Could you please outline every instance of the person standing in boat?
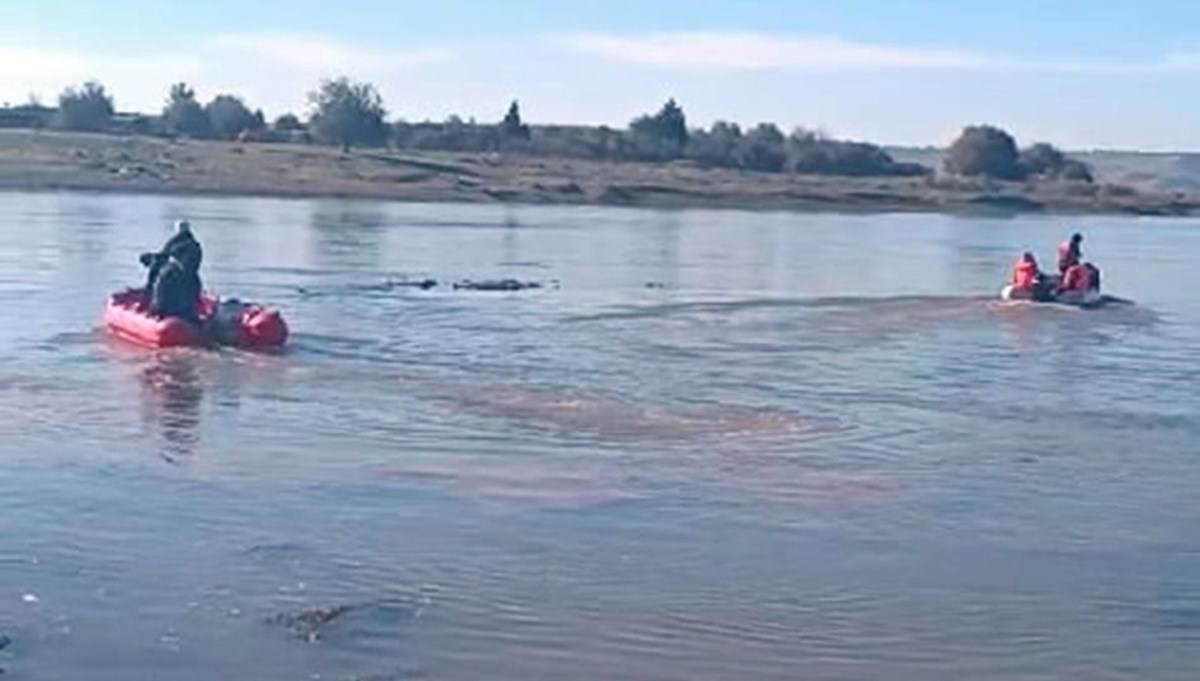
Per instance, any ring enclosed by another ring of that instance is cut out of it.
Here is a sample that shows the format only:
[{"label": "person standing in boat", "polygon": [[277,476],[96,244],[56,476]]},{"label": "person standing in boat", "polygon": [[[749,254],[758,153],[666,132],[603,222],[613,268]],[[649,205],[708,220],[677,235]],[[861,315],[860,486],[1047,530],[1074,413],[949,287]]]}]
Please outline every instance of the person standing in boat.
[{"label": "person standing in boat", "polygon": [[201,292],[201,284],[198,274],[192,266],[173,255],[167,258],[160,268],[151,290],[149,302],[149,310],[152,315],[160,318],[177,317],[193,323],[199,323],[199,308]]},{"label": "person standing in boat", "polygon": [[203,256],[202,247],[191,232],[190,223],[185,220],[180,220],[175,223],[175,232],[168,240],[160,251],[156,253],[143,253],[140,258],[141,263],[149,269],[146,286],[147,295],[151,295],[156,280],[161,269],[167,262],[170,257],[174,257],[184,266],[194,270],[197,275]]},{"label": "person standing in boat", "polygon": [[191,232],[190,225],[185,219],[176,223],[175,232],[159,253],[142,254],[142,262],[150,268],[147,285],[147,296],[149,311],[158,317],[179,317],[192,322],[197,322],[202,286],[198,271],[202,260],[202,248]]},{"label": "person standing in boat", "polygon": [[1081,246],[1084,237],[1079,233],[1075,233],[1069,240],[1061,243],[1058,248],[1058,262],[1059,274],[1064,277],[1070,268],[1081,263],[1082,259]]}]

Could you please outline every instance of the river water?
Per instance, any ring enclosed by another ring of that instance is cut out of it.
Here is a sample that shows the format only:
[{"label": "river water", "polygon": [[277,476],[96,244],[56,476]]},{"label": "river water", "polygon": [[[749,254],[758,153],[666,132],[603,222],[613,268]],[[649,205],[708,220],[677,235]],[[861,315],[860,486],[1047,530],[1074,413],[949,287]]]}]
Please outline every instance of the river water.
[{"label": "river water", "polygon": [[[1188,679],[1200,678],[1200,269],[1200,223],[1181,220],[845,216],[29,194],[0,194],[0,633],[6,679],[312,679]],[[175,218],[188,217],[205,247],[204,282],[216,292],[279,305],[294,329],[292,348],[278,357],[228,352],[145,352],[108,339],[98,324],[106,293],[143,277],[136,254],[159,245]],[[1054,243],[1076,228],[1085,231],[1084,253],[1102,266],[1107,290],[1135,302],[1093,311],[998,303],[993,298],[1017,252],[1034,248],[1048,261]],[[541,281],[544,288],[513,293],[452,290],[446,283],[498,277]],[[427,276],[444,284],[427,292],[397,283]]]}]

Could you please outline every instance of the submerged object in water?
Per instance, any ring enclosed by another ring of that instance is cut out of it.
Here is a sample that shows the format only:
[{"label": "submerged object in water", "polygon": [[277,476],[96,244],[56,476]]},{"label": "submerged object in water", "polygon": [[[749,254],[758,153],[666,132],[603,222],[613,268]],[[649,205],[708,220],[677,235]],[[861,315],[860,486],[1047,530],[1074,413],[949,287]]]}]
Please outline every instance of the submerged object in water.
[{"label": "submerged object in water", "polygon": [[457,290],[461,289],[465,290],[484,291],[517,291],[542,288],[541,282],[525,282],[513,279],[500,279],[498,280],[490,280],[476,281],[466,280],[454,284],[453,288]]},{"label": "submerged object in water", "polygon": [[287,325],[278,311],[234,299],[223,301],[208,295],[202,297],[198,311],[201,323],[197,325],[179,318],[158,318],[148,313],[144,289],[130,289],[110,295],[104,315],[105,327],[115,336],[146,347],[157,348],[182,347],[202,347],[213,343],[246,349],[271,349],[283,347],[289,333]]}]

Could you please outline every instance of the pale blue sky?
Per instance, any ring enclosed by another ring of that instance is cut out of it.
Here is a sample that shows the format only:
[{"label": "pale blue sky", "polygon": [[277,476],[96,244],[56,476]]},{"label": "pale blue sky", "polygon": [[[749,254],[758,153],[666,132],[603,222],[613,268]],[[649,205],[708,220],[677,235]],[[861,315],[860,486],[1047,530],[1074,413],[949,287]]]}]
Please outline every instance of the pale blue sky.
[{"label": "pale blue sky", "polygon": [[765,121],[819,128],[841,136],[904,144],[943,143],[966,123],[989,122],[1009,127],[1022,141],[1049,140],[1066,146],[1200,150],[1200,3],[1181,0],[1108,1],[1056,0],[846,0],[818,2],[797,0],[657,0],[625,1],[445,0],[434,2],[363,0],[206,0],[6,0],[0,29],[0,100],[22,101],[32,92],[51,100],[63,86],[94,76],[109,85],[122,109],[157,109],[171,80],[188,80],[205,96],[232,89],[272,114],[304,108],[304,94],[322,77],[344,74],[378,83],[394,115],[408,119],[441,119],[451,113],[495,120],[512,97],[519,97],[528,120],[621,124],[674,95],[696,125],[722,117],[748,124]]}]

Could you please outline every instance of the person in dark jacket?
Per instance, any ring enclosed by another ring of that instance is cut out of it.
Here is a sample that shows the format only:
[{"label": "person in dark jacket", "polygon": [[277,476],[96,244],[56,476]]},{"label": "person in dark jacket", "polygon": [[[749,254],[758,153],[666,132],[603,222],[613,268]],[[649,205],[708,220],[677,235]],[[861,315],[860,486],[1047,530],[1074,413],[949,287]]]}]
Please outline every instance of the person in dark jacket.
[{"label": "person in dark jacket", "polygon": [[181,265],[197,274],[202,261],[203,254],[202,247],[191,232],[190,224],[185,220],[179,220],[175,225],[176,231],[158,253],[151,252],[143,253],[140,257],[141,264],[149,269],[146,288],[148,294],[152,292],[158,274],[169,258],[174,257]]},{"label": "person in dark jacket", "polygon": [[158,271],[150,293],[149,310],[152,315],[160,318],[177,317],[193,323],[199,323],[198,307],[201,293],[201,283],[197,273],[174,256],[167,258]]},{"label": "person in dark jacket", "polygon": [[142,254],[140,260],[149,270],[146,287],[148,306],[151,314],[161,317],[179,317],[192,322],[198,322],[197,310],[199,305],[202,286],[198,271],[202,260],[202,248],[191,232],[189,223],[182,220],[176,223],[176,231],[159,252]]},{"label": "person in dark jacket", "polygon": [[189,221],[181,220],[176,223],[176,233],[165,243],[163,251],[167,254],[176,258],[186,266],[198,272],[202,262],[203,251],[201,246],[192,233]]}]

